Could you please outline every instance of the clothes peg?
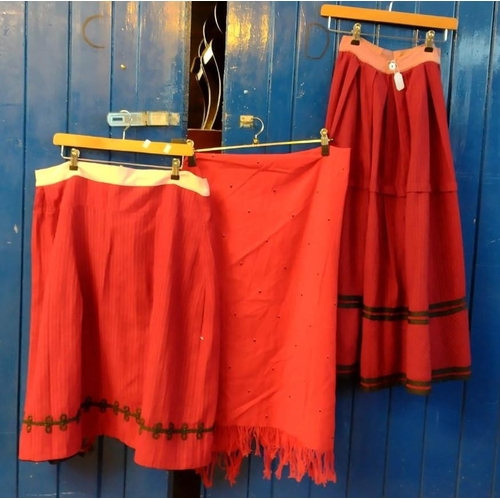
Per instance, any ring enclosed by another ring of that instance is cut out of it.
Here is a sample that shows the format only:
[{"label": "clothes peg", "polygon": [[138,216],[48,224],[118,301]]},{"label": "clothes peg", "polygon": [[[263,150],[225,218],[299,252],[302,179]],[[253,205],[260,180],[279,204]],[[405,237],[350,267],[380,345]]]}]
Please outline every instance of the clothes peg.
[{"label": "clothes peg", "polygon": [[351,44],[354,45],[358,45],[360,44],[360,40],[362,25],[359,23],[355,23],[352,31],[352,35],[353,39],[351,40]]},{"label": "clothes peg", "polygon": [[174,180],[180,180],[180,161],[178,158],[174,158],[172,162],[172,170],[171,179]]},{"label": "clothes peg", "polygon": [[321,146],[321,155],[324,156],[329,156],[330,152],[329,143],[330,142],[327,129],[323,128],[320,132]]},{"label": "clothes peg", "polygon": [[427,52],[433,52],[434,48],[435,32],[434,30],[430,30],[426,33],[425,42],[425,47],[424,51]]},{"label": "clothes peg", "polygon": [[80,151],[78,149],[72,148],[71,151],[70,162],[69,169],[75,171],[73,170],[78,170],[78,159],[80,155]]}]

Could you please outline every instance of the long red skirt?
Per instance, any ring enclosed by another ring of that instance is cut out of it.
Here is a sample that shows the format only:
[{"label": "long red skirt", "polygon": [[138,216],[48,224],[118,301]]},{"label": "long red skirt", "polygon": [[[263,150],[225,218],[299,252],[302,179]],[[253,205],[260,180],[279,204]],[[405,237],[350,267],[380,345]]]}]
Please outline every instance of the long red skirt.
[{"label": "long red skirt", "polygon": [[[343,37],[332,83],[326,126],[336,146],[352,148],[351,165],[342,234],[340,262],[337,366],[339,374],[360,373],[362,387],[371,389],[402,382],[411,392],[428,393],[432,381],[467,378],[471,372],[468,318],[466,309],[463,247],[455,176],[439,67],[440,58],[439,49],[426,53],[423,46],[395,52],[387,51],[362,39],[359,46],[350,44],[352,37]],[[397,72],[401,73],[404,89],[397,89]]]},{"label": "long red skirt", "polygon": [[69,171],[68,163],[38,171],[33,220],[32,247],[32,305],[28,380],[19,454],[20,459],[38,461],[64,459],[85,449],[99,435],[116,438],[135,449],[135,462],[144,466],[166,469],[185,469],[207,465],[212,459],[213,433],[218,387],[219,348],[218,307],[207,182],[183,171],[180,181],[171,181],[169,172],[154,170],[139,170],[80,162],[78,172]]},{"label": "long red skirt", "polygon": [[[289,476],[299,480],[307,473],[317,484],[335,479],[333,453],[335,387],[336,375],[331,366],[335,359],[336,303],[341,226],[349,165],[349,150],[331,147],[330,156],[322,157],[319,148],[290,154],[248,155],[197,155],[197,171],[210,182],[214,221],[218,232],[221,286],[221,355],[219,397],[214,438],[214,463],[221,463],[230,481],[235,481],[243,458],[252,452],[253,443],[257,454],[263,453],[265,477],[270,478],[272,458],[278,458],[277,477],[281,476],[283,467],[289,465]],[[201,472],[210,481],[211,469]]]}]

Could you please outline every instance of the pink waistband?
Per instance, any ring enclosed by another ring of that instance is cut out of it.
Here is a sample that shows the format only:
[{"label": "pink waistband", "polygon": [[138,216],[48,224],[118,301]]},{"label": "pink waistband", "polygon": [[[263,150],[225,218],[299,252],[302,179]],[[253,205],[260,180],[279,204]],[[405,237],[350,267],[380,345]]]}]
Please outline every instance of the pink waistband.
[{"label": "pink waistband", "polygon": [[433,52],[425,52],[425,46],[422,45],[401,50],[391,51],[378,46],[362,38],[359,45],[352,45],[351,43],[353,36],[344,36],[341,41],[339,50],[342,52],[351,52],[361,61],[371,66],[380,71],[387,73],[394,73],[394,66],[389,67],[390,61],[395,61],[397,65],[397,70],[401,72],[405,71],[425,62],[434,62],[440,65],[440,50],[434,46]]}]

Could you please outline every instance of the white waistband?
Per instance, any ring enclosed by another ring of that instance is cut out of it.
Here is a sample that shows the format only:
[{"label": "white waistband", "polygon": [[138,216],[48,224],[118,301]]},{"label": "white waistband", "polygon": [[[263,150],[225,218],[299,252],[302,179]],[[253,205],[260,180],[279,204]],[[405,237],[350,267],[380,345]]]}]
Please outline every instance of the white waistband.
[{"label": "white waistband", "polygon": [[145,186],[174,185],[197,193],[206,197],[210,195],[209,183],[206,179],[199,177],[188,171],[180,171],[180,180],[171,180],[171,170],[149,169],[144,170],[106,164],[78,161],[78,170],[70,170],[69,166],[70,162],[68,161],[59,165],[35,171],[36,185],[37,187],[49,185],[64,181],[76,176],[90,180],[104,183],[125,186]]}]

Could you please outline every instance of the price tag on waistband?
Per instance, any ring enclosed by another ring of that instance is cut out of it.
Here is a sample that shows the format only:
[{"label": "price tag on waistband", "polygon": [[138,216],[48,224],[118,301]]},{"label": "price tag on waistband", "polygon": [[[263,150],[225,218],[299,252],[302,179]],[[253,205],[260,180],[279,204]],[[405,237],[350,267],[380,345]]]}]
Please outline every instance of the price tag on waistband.
[{"label": "price tag on waistband", "polygon": [[394,80],[396,88],[399,91],[403,90],[405,87],[404,80],[402,75],[399,71],[394,73]]}]

